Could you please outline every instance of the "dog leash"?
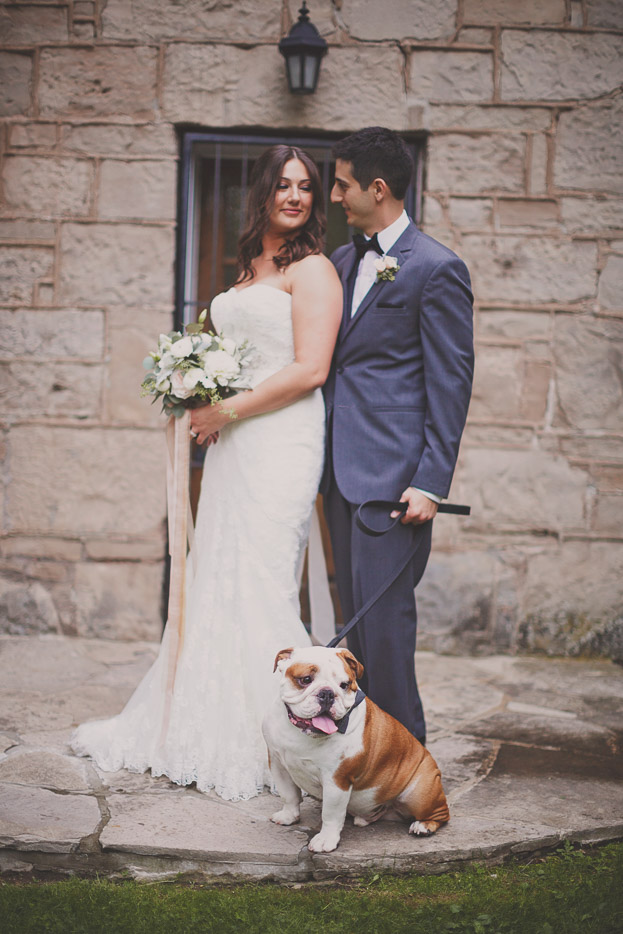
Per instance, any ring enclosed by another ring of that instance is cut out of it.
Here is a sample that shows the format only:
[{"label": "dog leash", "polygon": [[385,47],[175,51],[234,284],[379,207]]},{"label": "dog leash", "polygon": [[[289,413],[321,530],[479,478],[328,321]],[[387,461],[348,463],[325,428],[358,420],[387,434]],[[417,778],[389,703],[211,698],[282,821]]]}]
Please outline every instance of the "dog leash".
[{"label": "dog leash", "polygon": [[[408,503],[382,500],[370,500],[361,504],[356,512],[355,521],[360,530],[370,536],[376,537],[384,535],[392,529],[407,512]],[[363,606],[330,641],[326,647],[333,648],[352,630],[377,602],[397,579],[417,553],[424,540],[424,536],[416,536],[415,541],[397,566],[383,582],[381,586]],[[440,503],[436,512],[467,516],[471,510],[470,506],[447,503]],[[395,511],[399,513],[387,525],[386,518],[388,514]],[[378,525],[378,519],[385,519],[385,524]]]}]

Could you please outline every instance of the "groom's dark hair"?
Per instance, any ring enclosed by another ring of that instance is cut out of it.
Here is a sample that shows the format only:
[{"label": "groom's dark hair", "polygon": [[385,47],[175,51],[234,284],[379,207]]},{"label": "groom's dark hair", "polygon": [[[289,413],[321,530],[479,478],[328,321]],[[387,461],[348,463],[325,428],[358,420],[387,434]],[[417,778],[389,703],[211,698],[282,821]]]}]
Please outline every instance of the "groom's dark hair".
[{"label": "groom's dark hair", "polygon": [[352,164],[352,174],[363,190],[366,190],[375,178],[382,178],[387,184],[393,196],[400,201],[404,198],[413,173],[414,165],[410,151],[402,138],[395,132],[387,128],[375,126],[362,129],[350,135],[333,146],[333,154],[335,158]]}]

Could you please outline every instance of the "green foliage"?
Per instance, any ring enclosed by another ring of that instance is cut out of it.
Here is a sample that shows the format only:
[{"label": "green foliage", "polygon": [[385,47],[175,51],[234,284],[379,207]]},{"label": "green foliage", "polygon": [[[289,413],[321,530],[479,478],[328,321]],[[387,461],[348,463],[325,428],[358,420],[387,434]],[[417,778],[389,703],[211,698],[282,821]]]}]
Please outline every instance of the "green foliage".
[{"label": "green foliage", "polygon": [[576,852],[570,844],[546,859],[527,865],[514,864],[493,868],[475,868],[439,876],[393,876],[377,873],[358,883],[291,886],[248,884],[215,887],[173,884],[71,880],[49,884],[0,884],[0,931],[4,934],[167,934],[316,934],[490,934],[620,934],[623,930],[623,844],[613,844],[591,853]]}]

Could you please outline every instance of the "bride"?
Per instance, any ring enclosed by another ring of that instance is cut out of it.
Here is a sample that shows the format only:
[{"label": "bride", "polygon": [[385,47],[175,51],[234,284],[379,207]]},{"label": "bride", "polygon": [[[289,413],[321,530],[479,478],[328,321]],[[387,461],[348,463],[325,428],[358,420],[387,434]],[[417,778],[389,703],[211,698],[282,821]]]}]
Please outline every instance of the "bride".
[{"label": "bride", "polygon": [[238,278],[234,286],[214,299],[210,310],[215,329],[238,342],[247,339],[254,349],[247,372],[252,388],[227,399],[224,403],[193,410],[190,424],[199,443],[208,443],[195,534],[193,561],[189,558],[185,632],[172,695],[167,692],[168,633],[166,629],[157,659],[121,713],[111,719],[83,723],[71,737],[76,753],[91,756],[104,771],[127,770],[165,775],[178,784],[196,783],[198,790],[212,789],[230,801],[253,797],[268,783],[267,756],[259,724],[275,688],[271,672],[275,655],[284,646],[309,644],[309,638],[300,620],[297,582],[324,458],[324,408],[320,388],[327,376],[341,318],[341,285],[333,266],[321,252],[325,225],[320,178],[312,159],[298,148],[279,144],[265,151],[255,164],[249,196],[247,226],[238,243]]}]

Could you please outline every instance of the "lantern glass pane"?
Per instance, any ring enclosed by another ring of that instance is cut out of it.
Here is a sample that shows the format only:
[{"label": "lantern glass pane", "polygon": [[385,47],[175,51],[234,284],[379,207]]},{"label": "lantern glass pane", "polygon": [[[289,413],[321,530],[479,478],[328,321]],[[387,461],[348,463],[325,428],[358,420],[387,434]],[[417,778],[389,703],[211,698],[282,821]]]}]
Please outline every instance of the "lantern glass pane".
[{"label": "lantern glass pane", "polygon": [[318,74],[319,60],[316,56],[306,55],[304,58],[304,70],[303,83],[306,90],[313,91],[315,88]]},{"label": "lantern glass pane", "polygon": [[287,59],[287,63],[290,86],[293,91],[299,90],[302,85],[303,56],[298,54],[290,55]]}]

